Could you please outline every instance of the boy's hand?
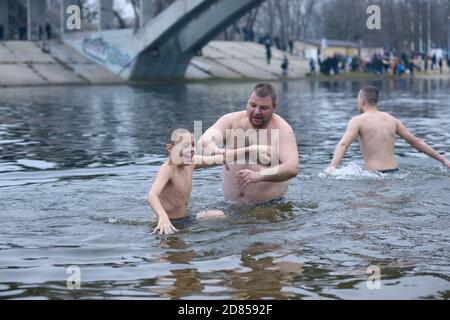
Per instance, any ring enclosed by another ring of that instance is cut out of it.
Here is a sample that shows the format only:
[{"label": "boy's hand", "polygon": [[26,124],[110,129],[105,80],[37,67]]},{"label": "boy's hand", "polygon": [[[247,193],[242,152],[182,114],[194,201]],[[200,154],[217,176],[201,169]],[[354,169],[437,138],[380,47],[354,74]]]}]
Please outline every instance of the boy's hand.
[{"label": "boy's hand", "polygon": [[450,169],[450,161],[446,159],[443,163],[444,165],[445,166]]},{"label": "boy's hand", "polygon": [[265,145],[253,145],[249,147],[249,153],[256,153],[258,161],[259,164],[266,165],[270,165],[271,161],[272,154],[272,150],[271,146]]},{"label": "boy's hand", "polygon": [[332,166],[330,166],[325,170],[325,174],[328,176],[331,175],[336,171],[336,167]]},{"label": "boy's hand", "polygon": [[271,146],[267,146],[258,146],[258,162],[263,165],[268,165],[270,164],[272,159],[272,150]]},{"label": "boy's hand", "polygon": [[256,183],[260,181],[261,181],[261,173],[257,171],[247,170],[240,170],[236,175],[238,186],[239,188],[243,189],[249,185],[251,183]]},{"label": "boy's hand", "polygon": [[153,232],[154,234],[158,232],[161,234],[172,234],[179,231],[172,225],[172,224],[169,219],[159,219],[157,227],[155,228]]}]

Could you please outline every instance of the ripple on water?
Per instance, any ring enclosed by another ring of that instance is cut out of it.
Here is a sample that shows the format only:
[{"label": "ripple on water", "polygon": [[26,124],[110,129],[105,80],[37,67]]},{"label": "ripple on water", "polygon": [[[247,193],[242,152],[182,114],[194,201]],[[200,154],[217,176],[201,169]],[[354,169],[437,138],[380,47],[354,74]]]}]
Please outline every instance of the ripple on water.
[{"label": "ripple on water", "polygon": [[21,159],[20,160],[19,158],[16,162],[20,165],[29,168],[44,170],[56,168],[57,164],[55,163],[42,160]]}]

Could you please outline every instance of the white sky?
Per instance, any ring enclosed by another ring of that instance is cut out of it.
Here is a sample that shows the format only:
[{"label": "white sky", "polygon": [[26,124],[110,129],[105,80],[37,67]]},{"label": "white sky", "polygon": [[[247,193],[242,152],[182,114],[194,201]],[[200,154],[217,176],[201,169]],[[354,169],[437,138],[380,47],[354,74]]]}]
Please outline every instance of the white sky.
[{"label": "white sky", "polygon": [[[132,6],[129,0],[113,0],[113,5],[114,9],[118,11],[124,19],[133,19],[134,17]],[[95,8],[98,11],[99,0],[88,0],[87,3],[91,8]]]}]

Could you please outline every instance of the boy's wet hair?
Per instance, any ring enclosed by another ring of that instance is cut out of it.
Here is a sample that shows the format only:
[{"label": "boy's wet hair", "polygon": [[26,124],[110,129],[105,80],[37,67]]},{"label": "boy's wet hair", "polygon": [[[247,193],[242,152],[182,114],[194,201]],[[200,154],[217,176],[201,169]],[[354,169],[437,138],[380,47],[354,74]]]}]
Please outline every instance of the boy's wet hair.
[{"label": "boy's wet hair", "polygon": [[192,133],[192,130],[187,126],[180,124],[179,125],[175,125],[169,126],[166,137],[166,144],[170,144],[173,145],[177,143],[178,142],[174,140],[174,135],[175,131],[180,130],[180,132]]},{"label": "boy's wet hair", "polygon": [[376,87],[369,85],[362,88],[361,87],[361,92],[364,98],[368,104],[374,106],[378,104],[379,100],[379,91]]}]

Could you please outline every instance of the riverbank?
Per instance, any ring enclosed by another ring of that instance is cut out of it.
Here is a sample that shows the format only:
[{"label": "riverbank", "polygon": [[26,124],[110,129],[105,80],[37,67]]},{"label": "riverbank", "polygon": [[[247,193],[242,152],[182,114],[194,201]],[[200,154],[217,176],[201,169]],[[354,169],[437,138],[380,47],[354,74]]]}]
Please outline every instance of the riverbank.
[{"label": "riverbank", "polygon": [[[5,41],[0,43],[0,87],[67,85],[137,84],[125,80],[85,57],[70,47],[57,41],[51,41],[49,53],[44,53],[40,46],[40,42],[22,41]],[[265,47],[257,43],[248,42],[213,41],[202,49],[201,55],[193,58],[186,72],[185,78],[173,82],[197,82],[221,80],[246,81],[259,81],[264,80],[273,81],[287,79],[283,76],[281,66],[285,54],[282,50],[273,49],[270,64],[267,63]],[[321,81],[354,80],[369,80],[389,79],[393,78],[390,74],[378,75],[356,72],[327,76],[320,74],[313,76],[308,75],[309,65],[307,60],[287,54],[289,65],[288,80],[304,79]],[[443,74],[435,72],[416,74],[416,78],[437,79],[450,80],[450,74],[446,67]],[[394,78],[409,78],[409,74],[404,76]]]},{"label": "riverbank", "polygon": [[[0,86],[25,86],[66,85],[92,85],[126,83],[132,83],[121,78],[81,54],[69,46],[56,41],[50,43],[48,53],[43,52],[39,42],[25,41],[5,41],[0,43]],[[255,79],[264,80],[275,80],[283,78],[281,65],[284,57],[284,52],[276,49],[272,49],[272,58],[269,65],[266,59],[265,46],[251,42],[241,42],[213,41],[203,48],[201,55],[194,57],[188,67],[184,81],[221,80],[251,80]],[[308,71],[308,64],[306,60],[288,55],[289,63],[288,79],[304,77]]]},{"label": "riverbank", "polygon": [[[306,76],[307,79],[314,80],[322,81],[337,80],[364,80],[368,81],[375,80],[404,79],[411,79],[411,77],[408,73],[400,76],[394,76],[390,74],[384,74],[378,75],[370,73],[360,72],[349,72],[336,75],[331,75],[329,76],[321,74],[314,76]],[[414,76],[415,79],[433,79],[450,80],[450,71],[446,70],[445,72],[441,74],[437,72],[431,72],[427,73],[423,72],[416,73]]]}]

